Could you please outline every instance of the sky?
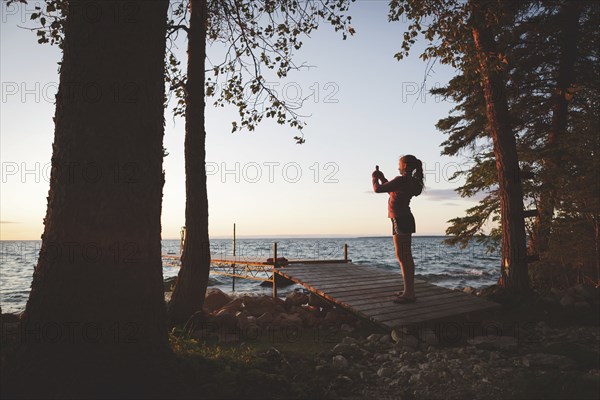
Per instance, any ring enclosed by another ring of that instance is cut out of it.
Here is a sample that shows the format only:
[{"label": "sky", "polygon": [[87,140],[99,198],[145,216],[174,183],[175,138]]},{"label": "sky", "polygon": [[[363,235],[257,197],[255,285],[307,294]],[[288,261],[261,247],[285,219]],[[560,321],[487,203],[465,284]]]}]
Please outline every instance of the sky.
[{"label": "sky", "polygon": [[[324,24],[304,42],[302,49],[296,53],[296,61],[313,67],[294,72],[284,81],[271,80],[270,84],[289,101],[310,96],[300,110],[307,125],[304,129],[305,144],[298,145],[293,138],[298,132],[265,119],[254,132],[230,132],[238,111],[231,108],[214,108],[209,97],[206,112],[206,140],[209,204],[209,227],[211,238],[230,238],[234,222],[238,237],[326,237],[391,235],[391,225],[387,216],[387,194],[373,194],[370,174],[378,164],[389,180],[397,174],[398,158],[404,154],[413,154],[423,161],[427,186],[422,195],[412,199],[411,208],[417,223],[417,235],[443,235],[450,219],[462,215],[478,199],[462,199],[454,190],[463,182],[449,179],[455,171],[468,167],[466,158],[440,156],[441,144],[447,137],[434,127],[438,120],[448,115],[454,105],[420,90],[428,65],[417,57],[426,44],[422,37],[408,59],[397,61],[393,56],[399,49],[406,22],[387,22],[388,1],[358,1],[351,6],[352,26],[357,33],[344,41],[339,32]],[[54,97],[58,87],[57,63],[61,57],[58,47],[38,44],[34,32],[20,27],[33,27],[28,21],[36,3],[7,5],[3,2],[1,7],[0,48],[0,79],[2,86],[0,116],[0,155],[2,170],[0,196],[0,240],[39,239],[43,231],[43,219],[46,213],[53,134]],[[169,108],[165,113],[166,122],[164,144],[169,154],[164,160],[166,182],[163,191],[162,235],[164,239],[178,238],[181,226],[185,225],[184,121],[181,117],[174,118]],[[456,73],[449,66],[435,65],[425,81],[425,89],[445,85]],[[220,49],[216,46],[206,50],[211,61],[219,59]],[[177,54],[185,60],[185,42],[180,40]]]}]

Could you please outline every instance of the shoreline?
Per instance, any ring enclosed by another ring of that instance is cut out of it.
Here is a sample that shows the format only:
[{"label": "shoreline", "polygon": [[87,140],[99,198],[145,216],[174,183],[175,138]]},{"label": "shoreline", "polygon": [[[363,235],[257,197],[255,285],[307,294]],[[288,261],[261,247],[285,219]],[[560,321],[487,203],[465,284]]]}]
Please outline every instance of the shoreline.
[{"label": "shoreline", "polygon": [[[512,298],[496,287],[470,293],[500,302],[503,307],[476,318],[465,316],[448,321],[384,331],[349,314],[300,291],[292,291],[283,299],[260,295],[229,296],[217,289],[209,289],[203,312],[196,313],[185,326],[178,326],[169,334],[177,361],[172,372],[178,384],[170,388],[170,397],[199,396],[225,398],[253,397],[270,398],[393,399],[420,399],[477,398],[485,394],[487,399],[502,400],[509,398],[596,398],[600,384],[600,333],[598,329],[599,289],[577,285],[562,291],[554,291],[552,295],[538,295],[528,300]],[[3,344],[11,344],[6,334],[18,328],[18,317],[2,314]],[[196,377],[182,378],[191,363],[204,372]],[[10,367],[10,345],[2,347],[4,367]],[[456,334],[456,326],[461,326],[460,334]],[[578,301],[569,302],[567,296]]]}]

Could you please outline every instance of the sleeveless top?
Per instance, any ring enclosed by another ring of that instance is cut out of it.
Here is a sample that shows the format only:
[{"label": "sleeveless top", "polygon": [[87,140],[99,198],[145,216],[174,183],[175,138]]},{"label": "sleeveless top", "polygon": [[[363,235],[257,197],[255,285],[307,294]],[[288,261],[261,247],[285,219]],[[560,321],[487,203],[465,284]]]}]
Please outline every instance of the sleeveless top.
[{"label": "sleeveless top", "polygon": [[412,197],[421,193],[422,190],[418,182],[415,178],[407,176],[397,176],[397,177],[387,182],[373,187],[376,193],[388,192],[390,196],[388,202],[388,218],[394,218],[411,215],[411,210],[409,205]]}]

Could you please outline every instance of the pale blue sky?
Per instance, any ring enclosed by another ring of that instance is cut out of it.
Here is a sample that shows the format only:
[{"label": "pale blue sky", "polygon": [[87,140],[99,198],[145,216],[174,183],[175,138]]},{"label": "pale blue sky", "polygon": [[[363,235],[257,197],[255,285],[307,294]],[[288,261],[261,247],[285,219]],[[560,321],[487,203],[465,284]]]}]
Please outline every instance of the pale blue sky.
[{"label": "pale blue sky", "polygon": [[[310,38],[304,40],[305,44],[295,59],[316,67],[296,72],[276,87],[291,96],[299,89],[304,97],[318,92],[319,96],[306,100],[301,113],[306,115],[305,144],[298,146],[292,138],[297,131],[265,120],[255,132],[231,133],[231,121],[235,120],[236,110],[207,107],[206,114],[208,176],[210,232],[213,237],[229,236],[235,221],[239,236],[339,236],[390,235],[390,225],[386,211],[387,195],[372,193],[370,175],[377,163],[388,177],[396,176],[398,156],[409,152],[424,161],[427,181],[425,194],[413,199],[411,206],[417,222],[417,235],[443,234],[449,219],[461,215],[474,201],[461,199],[451,190],[460,184],[447,179],[465,160],[440,156],[440,144],[446,137],[434,128],[437,120],[447,115],[452,105],[428,95],[421,99],[414,93],[423,80],[426,64],[418,58],[420,45],[407,60],[399,62],[392,57],[399,50],[404,23],[387,23],[387,1],[358,1],[350,9],[356,34],[343,42],[340,35],[324,25]],[[16,25],[27,25],[29,9],[7,10],[3,2],[2,11],[0,63],[2,88],[0,137],[2,166],[1,217],[1,239],[38,239],[43,231],[53,130],[54,100],[58,79],[56,62],[60,60],[59,48],[37,44],[35,34]],[[166,181],[163,200],[163,238],[175,238],[184,222],[185,203],[183,150],[184,124],[181,118],[173,119],[170,110],[166,113],[165,146],[170,154],[165,160]],[[426,83],[427,87],[445,84],[455,73],[448,67],[436,65]],[[209,54],[215,59],[218,51],[209,48]],[[185,43],[181,42],[180,54],[184,57]]]}]

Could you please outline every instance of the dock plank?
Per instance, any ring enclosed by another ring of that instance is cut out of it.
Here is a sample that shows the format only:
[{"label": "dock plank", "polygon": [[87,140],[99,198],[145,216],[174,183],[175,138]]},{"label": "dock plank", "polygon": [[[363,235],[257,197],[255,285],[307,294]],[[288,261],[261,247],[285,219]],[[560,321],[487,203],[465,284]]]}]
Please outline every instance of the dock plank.
[{"label": "dock plank", "polygon": [[402,275],[396,271],[386,271],[381,268],[364,265],[332,263],[322,263],[320,264],[295,264],[275,269],[276,273],[289,279],[354,314],[388,329],[398,326],[420,323],[462,315],[466,313],[494,309],[500,306],[496,303],[462,292],[437,286],[419,279],[415,279],[415,291],[417,298],[416,303],[400,304],[393,303],[394,293],[403,289]]}]

